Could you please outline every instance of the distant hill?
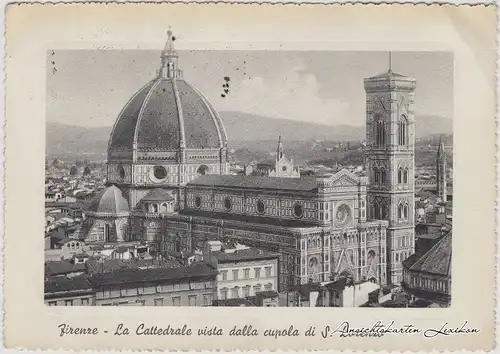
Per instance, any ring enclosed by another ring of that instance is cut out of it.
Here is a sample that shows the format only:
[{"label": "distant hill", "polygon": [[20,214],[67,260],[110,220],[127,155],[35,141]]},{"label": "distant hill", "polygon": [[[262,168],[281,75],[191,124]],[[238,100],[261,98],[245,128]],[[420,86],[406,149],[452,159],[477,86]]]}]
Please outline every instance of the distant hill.
[{"label": "distant hill", "polygon": [[46,155],[70,158],[80,155],[86,155],[97,158],[102,159],[107,150],[107,146],[109,137],[112,127],[101,127],[89,128],[63,124],[48,122],[46,126]]},{"label": "distant hill", "polygon": [[[229,145],[247,146],[251,149],[255,149],[255,142],[268,140],[276,141],[278,134],[282,134],[286,141],[311,141],[316,140],[339,141],[352,141],[363,140],[365,135],[365,127],[343,125],[329,126],[319,124],[272,118],[239,112],[220,111],[229,140]],[[103,158],[106,152],[109,137],[112,127],[106,127],[88,128],[70,125],[48,122],[46,128],[46,153],[52,156],[69,157],[86,155],[90,158]],[[439,134],[452,134],[452,120],[437,116],[419,116],[416,122],[416,138]]]},{"label": "distant hill", "polygon": [[229,139],[235,141],[251,141],[276,140],[279,133],[287,140],[298,141],[323,140],[345,141],[362,139],[365,134],[365,128],[361,127],[342,125],[329,126],[320,124],[265,117],[241,112],[223,111],[220,114],[223,120],[227,133]]},{"label": "distant hill", "polygon": [[453,135],[453,120],[439,116],[431,115],[416,116],[416,137],[419,138],[425,137],[433,135]]}]

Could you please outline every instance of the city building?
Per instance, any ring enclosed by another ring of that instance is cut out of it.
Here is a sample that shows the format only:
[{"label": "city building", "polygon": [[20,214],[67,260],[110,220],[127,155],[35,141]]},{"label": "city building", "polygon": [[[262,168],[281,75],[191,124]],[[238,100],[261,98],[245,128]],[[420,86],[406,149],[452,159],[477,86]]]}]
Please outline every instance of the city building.
[{"label": "city building", "polygon": [[94,303],[94,292],[90,283],[86,277],[82,276],[70,278],[61,277],[46,280],[44,286],[44,301],[47,306],[92,306]]},{"label": "city building", "polygon": [[218,271],[205,263],[197,263],[188,267],[139,269],[135,268],[117,270],[105,273],[97,273],[91,277],[90,281],[95,292],[95,306],[108,306],[112,305],[129,306],[211,306],[217,298],[216,278]]},{"label": "city building", "polygon": [[423,255],[419,254],[414,254],[403,262],[403,281],[401,284],[403,288],[411,297],[411,301],[425,300],[435,307],[449,307],[451,299],[451,273],[452,267],[451,263],[452,249],[452,232],[448,232],[445,236]]},{"label": "city building", "polygon": [[[344,169],[328,176],[284,177],[229,175],[227,139],[222,120],[204,95],[182,78],[171,30],[161,57],[161,66],[156,78],[139,90],[124,107],[115,124],[108,144],[107,190],[94,199],[87,223],[98,227],[82,228],[85,240],[121,242],[147,242],[159,252],[193,252],[202,247],[207,240],[229,240],[279,255],[278,292],[295,285],[328,280],[334,274],[352,277],[356,282],[369,281],[380,284],[399,283],[402,277],[402,261],[414,252],[414,101],[415,79],[396,74],[391,71],[363,80],[366,93],[367,157],[366,178]],[[290,166],[284,158],[282,142],[278,144],[277,166]]]},{"label": "city building", "polygon": [[203,253],[204,261],[214,265],[217,269],[219,273],[217,283],[218,298],[222,300],[236,298],[247,298],[251,296],[255,296],[259,293],[264,291],[268,293],[272,291],[277,291],[278,287],[278,274],[279,254],[264,251],[253,248],[244,247],[229,249],[224,249],[221,241],[207,241]]}]

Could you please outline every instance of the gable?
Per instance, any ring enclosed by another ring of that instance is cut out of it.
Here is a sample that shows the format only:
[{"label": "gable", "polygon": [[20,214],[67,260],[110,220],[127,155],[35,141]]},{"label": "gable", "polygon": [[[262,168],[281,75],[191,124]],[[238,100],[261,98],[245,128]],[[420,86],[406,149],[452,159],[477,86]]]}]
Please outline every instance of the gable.
[{"label": "gable", "polygon": [[357,176],[346,170],[341,170],[332,177],[332,186],[351,187],[357,186],[358,185],[359,179]]}]

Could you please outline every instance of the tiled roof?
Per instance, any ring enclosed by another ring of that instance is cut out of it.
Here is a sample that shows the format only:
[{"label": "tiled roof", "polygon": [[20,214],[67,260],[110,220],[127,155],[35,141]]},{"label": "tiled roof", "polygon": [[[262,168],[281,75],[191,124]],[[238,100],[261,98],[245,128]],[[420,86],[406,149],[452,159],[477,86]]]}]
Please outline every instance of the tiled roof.
[{"label": "tiled roof", "polygon": [[127,200],[124,197],[120,189],[113,185],[112,185],[98,193],[88,207],[88,211],[99,213],[112,213],[110,214],[129,213],[129,208]]},{"label": "tiled roof", "polygon": [[276,162],[275,160],[271,159],[267,159],[262,161],[261,161],[256,164],[259,165],[267,165],[274,166]]},{"label": "tiled roof", "polygon": [[140,200],[142,201],[170,201],[174,200],[174,197],[167,191],[161,188],[155,188],[147,194],[145,194],[147,195]]},{"label": "tiled roof", "polygon": [[213,212],[191,209],[181,210],[181,215],[203,217],[213,219],[218,219],[224,221],[236,221],[254,224],[277,226],[288,228],[299,228],[316,227],[316,225],[311,222],[307,222],[302,220],[290,219],[281,219],[261,216],[257,216],[237,214],[217,212]]},{"label": "tiled roof", "polygon": [[162,261],[141,259],[133,259],[129,260],[115,259],[107,259],[102,262],[94,258],[90,258],[86,263],[89,274],[107,273],[122,269],[137,269],[150,267],[153,268],[171,268],[180,267],[180,265],[177,261],[173,260],[166,260]]},{"label": "tiled roof", "polygon": [[73,264],[70,260],[63,260],[61,261],[50,261],[45,263],[45,275],[49,277],[52,276],[83,272],[86,270],[85,264],[81,263],[77,264]]},{"label": "tiled roof", "polygon": [[317,183],[315,178],[310,176],[298,178],[274,177],[237,175],[203,175],[188,183],[188,186],[224,187],[243,189],[260,189],[277,190],[300,191],[317,191]]},{"label": "tiled roof", "polygon": [[263,251],[255,248],[251,248],[247,249],[242,249],[229,253],[224,252],[220,251],[215,251],[211,254],[216,257],[219,263],[223,263],[243,261],[252,260],[265,259],[274,258],[278,258],[280,254]]},{"label": "tiled roof", "polygon": [[245,298],[233,298],[231,299],[219,300],[215,300],[214,302],[214,306],[227,307],[247,307],[245,306],[255,307],[256,305],[252,302],[249,300]]},{"label": "tiled roof", "polygon": [[270,290],[268,291],[262,291],[257,293],[256,296],[256,297],[267,298],[273,298],[278,296],[278,293],[275,291]]},{"label": "tiled roof", "polygon": [[340,277],[340,278],[336,280],[324,285],[324,287],[330,290],[343,290],[345,287],[347,282],[347,278],[345,277]]},{"label": "tiled roof", "polygon": [[[452,242],[452,233],[450,232],[438,242],[426,253],[412,264],[410,259],[405,260],[402,265],[413,272],[420,272],[429,273],[446,276],[451,276],[451,272]],[[414,256],[410,256],[411,259]]]},{"label": "tiled roof", "polygon": [[131,285],[136,284],[151,284],[173,280],[196,278],[215,278],[218,273],[218,271],[209,265],[204,263],[196,263],[188,267],[166,268],[136,269],[120,269],[110,273],[95,274],[90,280],[92,284],[95,288],[102,288]]},{"label": "tiled roof", "polygon": [[92,287],[89,281],[83,276],[77,276],[79,277],[67,278],[52,278],[45,282],[44,287],[44,294],[53,293],[76,291],[86,290],[91,291]]},{"label": "tiled roof", "polygon": [[[117,120],[110,139],[110,150],[132,151],[137,145],[137,149],[170,150],[176,150],[180,148],[181,137],[185,137],[185,147],[189,149],[220,148],[224,146],[226,139],[225,131],[220,118],[208,100],[195,88],[182,79],[171,79],[158,77],[140,89],[124,107]],[[180,133],[181,121],[185,130],[182,135]]]}]

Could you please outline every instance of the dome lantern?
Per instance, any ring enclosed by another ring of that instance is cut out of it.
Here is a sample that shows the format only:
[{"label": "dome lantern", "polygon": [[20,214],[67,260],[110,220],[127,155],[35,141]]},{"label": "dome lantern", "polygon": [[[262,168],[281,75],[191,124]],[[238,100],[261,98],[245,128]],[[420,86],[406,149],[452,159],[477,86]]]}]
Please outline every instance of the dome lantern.
[{"label": "dome lantern", "polygon": [[158,73],[160,77],[169,79],[182,78],[182,71],[178,69],[178,54],[175,50],[174,45],[175,38],[171,29],[169,28],[167,32],[167,41],[164,50],[162,51],[161,58],[162,66]]}]

